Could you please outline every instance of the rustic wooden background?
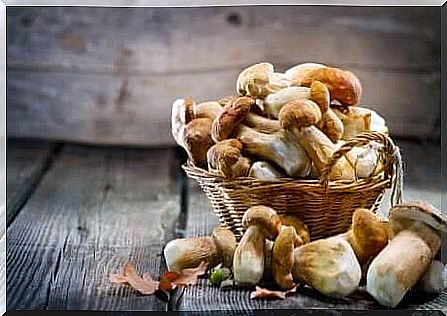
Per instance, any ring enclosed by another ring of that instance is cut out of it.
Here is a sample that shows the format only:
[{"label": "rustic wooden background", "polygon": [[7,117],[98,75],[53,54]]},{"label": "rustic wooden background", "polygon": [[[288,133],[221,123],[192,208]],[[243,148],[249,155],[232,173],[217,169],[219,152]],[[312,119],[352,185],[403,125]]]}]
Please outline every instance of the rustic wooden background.
[{"label": "rustic wooden background", "polygon": [[176,97],[191,96],[200,101],[211,100],[234,93],[237,74],[244,67],[260,61],[271,61],[280,71],[296,63],[315,61],[349,69],[355,72],[363,82],[364,94],[362,103],[375,109],[386,118],[392,134],[396,137],[426,138],[440,138],[440,7],[406,7],[254,6],[247,7],[165,8],[24,7],[7,7],[7,132],[9,137],[20,137],[99,144],[122,145],[168,146],[175,143],[170,135],[169,118],[171,103]]}]

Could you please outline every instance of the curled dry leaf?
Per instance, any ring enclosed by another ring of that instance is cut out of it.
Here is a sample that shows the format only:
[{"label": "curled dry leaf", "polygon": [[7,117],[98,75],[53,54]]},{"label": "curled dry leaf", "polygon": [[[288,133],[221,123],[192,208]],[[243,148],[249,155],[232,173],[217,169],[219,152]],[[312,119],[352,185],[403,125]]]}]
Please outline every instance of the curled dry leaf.
[{"label": "curled dry leaf", "polygon": [[296,286],[291,289],[287,291],[274,291],[256,286],[256,291],[252,292],[250,295],[250,299],[286,299],[286,295],[289,293],[293,293],[296,292]]},{"label": "curled dry leaf", "polygon": [[122,270],[119,274],[112,274],[109,278],[112,283],[116,283],[121,284],[126,283],[130,285],[134,289],[144,295],[150,295],[154,293],[158,288],[159,282],[152,279],[149,274],[144,273],[142,278],[137,273],[135,268],[131,263],[126,263]]},{"label": "curled dry leaf", "polygon": [[195,285],[197,282],[198,276],[204,275],[207,270],[207,265],[205,262],[201,262],[196,268],[184,269],[181,272],[178,277],[172,281],[175,285],[180,286]]},{"label": "curled dry leaf", "polygon": [[178,286],[182,287],[189,285],[196,285],[198,276],[202,275],[206,272],[207,268],[207,264],[205,262],[201,262],[196,268],[183,269],[181,272],[173,271],[168,271],[160,277],[160,281],[159,288],[160,290],[169,291],[174,289]]}]

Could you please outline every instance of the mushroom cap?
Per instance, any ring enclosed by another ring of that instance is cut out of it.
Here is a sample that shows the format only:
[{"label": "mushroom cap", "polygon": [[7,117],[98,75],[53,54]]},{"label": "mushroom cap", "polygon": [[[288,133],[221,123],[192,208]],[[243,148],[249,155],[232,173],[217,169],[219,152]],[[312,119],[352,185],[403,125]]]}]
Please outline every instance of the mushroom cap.
[{"label": "mushroom cap", "polygon": [[309,243],[310,241],[310,236],[308,228],[297,216],[291,215],[284,215],[282,214],[278,216],[280,216],[280,220],[282,225],[290,226],[294,227],[296,233],[300,238],[303,244]]},{"label": "mushroom cap", "polygon": [[184,126],[188,123],[193,119],[192,112],[193,106],[194,108],[195,102],[191,98],[187,97],[185,98],[179,98],[175,100],[172,105],[171,112],[171,132],[176,142],[181,146],[183,146],[182,139],[184,130]]},{"label": "mushroom cap", "polygon": [[360,263],[362,264],[366,263],[373,258],[388,244],[389,236],[387,228],[374,213],[367,209],[360,208],[355,210],[352,216],[352,226],[346,237],[353,248]]},{"label": "mushroom cap", "polygon": [[414,222],[421,222],[427,225],[436,231],[441,232],[447,232],[447,218],[442,212],[432,205],[425,201],[408,201],[395,206],[391,209],[389,218],[395,232],[399,231],[406,228]]},{"label": "mushroom cap", "polygon": [[290,289],[295,285],[293,281],[293,277],[291,272],[293,267],[294,259],[294,255],[293,251],[296,246],[302,244],[301,240],[292,226],[282,226],[281,231],[275,241],[273,246],[272,257],[272,270],[274,278],[276,283],[284,289]]},{"label": "mushroom cap", "polygon": [[207,151],[213,144],[211,137],[212,120],[208,118],[199,118],[193,120],[186,125],[184,129],[183,136],[183,141],[184,147],[188,153],[188,155],[192,162],[197,166],[203,167],[207,166]]},{"label": "mushroom cap", "polygon": [[315,125],[321,120],[322,116],[321,112],[317,104],[310,100],[294,100],[285,104],[281,109],[278,116],[281,125],[284,129],[291,130],[295,128],[307,127],[308,126]]},{"label": "mushroom cap", "polygon": [[208,266],[213,267],[219,263],[220,257],[213,238],[208,236],[198,237],[174,239],[167,243],[163,250],[164,255],[168,269],[171,270],[180,271],[184,269],[197,267],[202,261],[208,263]]},{"label": "mushroom cap", "polygon": [[317,80],[325,84],[329,88],[331,99],[339,101],[344,106],[352,106],[358,103],[362,94],[362,89],[360,81],[352,72],[330,67],[324,67],[320,68],[312,69],[303,73],[301,77],[297,79],[299,85],[310,87],[313,82]]},{"label": "mushroom cap", "polygon": [[246,228],[254,225],[258,226],[262,228],[266,237],[270,239],[275,239],[280,232],[281,228],[281,223],[278,215],[275,210],[269,207],[262,205],[257,205],[249,208],[244,214],[242,218],[242,226]]},{"label": "mushroom cap", "polygon": [[321,82],[317,80],[316,80],[311,84],[310,89],[310,96],[311,100],[315,102],[319,107],[322,114],[326,113],[329,109],[330,105],[330,94],[329,90],[326,85]]},{"label": "mushroom cap", "polygon": [[273,75],[274,71],[273,65],[267,62],[263,62],[251,66],[244,69],[239,75],[237,79],[236,86],[237,93],[242,96],[249,96],[263,98],[269,93],[268,85],[269,85]]},{"label": "mushroom cap", "polygon": [[224,267],[231,267],[233,262],[234,253],[236,249],[237,245],[237,241],[235,236],[232,231],[226,228],[218,226],[213,229],[212,236],[219,252],[222,258],[222,263]]},{"label": "mushroom cap", "polygon": [[222,111],[214,121],[212,129],[212,138],[216,143],[229,137],[232,132],[237,125],[242,122],[245,117],[255,103],[254,99],[247,97],[239,97],[231,102],[224,106]]},{"label": "mushroom cap", "polygon": [[248,158],[242,157],[241,152],[243,145],[238,139],[227,139],[216,144],[210,147],[207,153],[208,168],[211,173],[222,176],[229,179],[247,175],[250,169],[251,162]]}]

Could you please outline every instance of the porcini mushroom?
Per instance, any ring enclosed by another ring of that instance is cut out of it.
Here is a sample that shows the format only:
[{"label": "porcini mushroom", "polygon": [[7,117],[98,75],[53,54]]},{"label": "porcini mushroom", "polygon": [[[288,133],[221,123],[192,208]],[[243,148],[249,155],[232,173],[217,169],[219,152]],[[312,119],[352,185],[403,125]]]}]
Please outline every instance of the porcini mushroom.
[{"label": "porcini mushroom", "polygon": [[236,285],[243,286],[252,286],[258,284],[264,273],[265,261],[265,255],[266,239],[275,239],[279,234],[281,225],[279,218],[275,210],[265,206],[260,205],[249,208],[244,214],[242,221],[242,225],[246,230],[239,243],[234,254],[233,267],[234,280]]},{"label": "porcini mushroom", "polygon": [[310,88],[306,87],[289,87],[282,89],[275,93],[270,94],[262,101],[262,105],[267,116],[277,118],[280,111],[283,105],[290,101],[295,100],[305,100],[310,99]]},{"label": "porcini mushroom", "polygon": [[235,236],[232,231],[226,228],[218,226],[214,228],[212,232],[212,236],[217,247],[218,252],[220,253],[222,266],[224,267],[231,268],[233,263],[234,253],[236,249],[237,245],[237,241]]},{"label": "porcini mushroom", "polygon": [[294,86],[295,85],[310,87],[314,81],[319,81],[326,85],[330,92],[331,100],[335,100],[339,102],[344,106],[352,106],[358,103],[362,94],[362,87],[360,81],[355,74],[349,71],[331,67],[316,67],[313,69],[295,73],[292,78],[288,77],[293,81]]},{"label": "porcini mushroom", "polygon": [[276,169],[269,163],[265,161],[258,161],[253,163],[251,167],[249,172],[249,176],[255,178],[260,179],[258,180],[271,181],[276,180],[282,177],[284,177],[284,175]]},{"label": "porcini mushroom", "polygon": [[252,98],[246,97],[241,97],[236,99],[232,102],[226,105],[223,110],[213,122],[212,135],[212,139],[216,142],[229,138],[234,128],[245,119],[246,115],[250,110],[251,106],[253,106],[255,102]]},{"label": "porcini mushroom", "polygon": [[302,245],[303,243],[302,239],[297,234],[295,230],[292,226],[282,226],[279,234],[274,243],[272,253],[272,269],[271,269],[275,282],[282,288],[286,290],[293,288],[295,285],[292,274],[292,270],[294,263],[294,249],[298,246]]},{"label": "porcini mushroom", "polygon": [[415,288],[419,289],[425,293],[432,294],[438,294],[442,293],[442,292],[445,287],[445,280],[443,274],[445,269],[444,265],[441,261],[437,260],[433,260],[428,268],[424,274],[419,280],[415,286]]},{"label": "porcini mushroom", "polygon": [[195,165],[199,167],[207,167],[207,151],[214,143],[211,138],[212,120],[208,118],[199,118],[193,120],[187,124],[184,128],[182,138],[182,143],[184,148],[187,152],[189,158],[193,163]]},{"label": "porcini mushroom", "polygon": [[352,223],[351,227],[346,234],[347,241],[350,243],[354,251],[361,266],[364,266],[372,259],[387,245],[390,238],[388,231],[387,225],[380,220],[374,213],[367,209],[359,208],[354,211],[352,218]]},{"label": "porcini mushroom", "polygon": [[220,227],[213,228],[213,236],[193,237],[174,239],[167,243],[163,251],[168,270],[174,271],[180,271],[184,269],[197,267],[202,262],[206,262],[209,267],[213,267],[220,263],[221,263],[226,267],[231,267],[233,256],[236,246],[236,239],[233,233],[228,229]]},{"label": "porcini mushroom", "polygon": [[[321,173],[337,148],[325,134],[316,127],[318,123],[322,118],[320,109],[316,103],[310,100],[293,100],[284,105],[279,114],[279,120],[282,127],[294,135],[300,144],[305,150],[312,161],[319,174]],[[348,162],[345,157],[341,157],[334,166],[331,171],[330,180],[345,179],[354,179],[354,169]]]},{"label": "porcini mushroom", "polygon": [[253,129],[241,124],[235,130],[234,135],[243,145],[244,151],[257,158],[262,160],[266,160],[275,163],[284,170],[287,175],[293,177],[306,177],[310,172],[312,163],[306,152],[301,146],[295,136],[289,132],[282,129],[274,134],[266,134],[258,132]]},{"label": "porcini mushroom", "polygon": [[310,90],[310,99],[316,103],[319,107],[322,114],[322,119],[318,124],[320,129],[324,132],[333,143],[337,142],[342,138],[344,130],[343,123],[332,110],[330,107],[330,93],[328,88],[321,82],[317,80],[311,83]]},{"label": "porcini mushroom", "polygon": [[280,214],[280,220],[282,225],[286,226],[290,226],[294,227],[295,231],[300,238],[303,244],[309,243],[310,241],[310,234],[307,225],[304,224],[298,217],[294,215],[290,215]]},{"label": "porcini mushroom", "polygon": [[367,275],[366,291],[374,297],[380,304],[391,307],[396,307],[406,294],[426,272],[439,249],[441,244],[440,231],[447,232],[447,220],[441,212],[428,203],[420,201],[413,201],[397,205],[391,209],[389,218],[394,232],[394,237],[386,247],[374,258],[369,267]]},{"label": "porcini mushroom", "polygon": [[294,66],[288,69],[284,72],[285,77],[293,84],[293,82],[297,82],[298,78],[302,78],[305,73],[311,70],[327,67],[326,65],[319,63],[312,63],[308,62],[306,63],[302,63]]},{"label": "porcini mushroom", "polygon": [[210,266],[214,266],[218,264],[221,259],[216,245],[213,238],[208,236],[202,237],[195,237],[174,239],[167,243],[163,251],[168,270],[174,271],[180,271],[184,269],[197,267],[202,262],[206,262]]},{"label": "porcini mushroom", "polygon": [[177,144],[183,147],[183,133],[184,127],[190,120],[190,108],[196,103],[190,98],[179,98],[174,101],[172,105],[171,114],[171,132]]},{"label": "porcini mushroom", "polygon": [[272,64],[265,62],[259,63],[246,68],[238,75],[236,86],[236,90],[239,95],[244,96],[250,96],[254,98],[262,99],[269,94],[277,91],[284,87],[284,85],[274,77],[274,68]]},{"label": "porcini mushroom", "polygon": [[[220,101],[227,106],[222,107],[221,103],[217,101],[213,101],[203,102],[193,106],[193,112],[194,118],[202,118],[206,117],[212,119],[213,121],[224,111],[229,111],[229,107],[233,112],[233,108],[231,107],[231,103],[236,101],[239,97],[232,97],[225,101]],[[273,133],[281,129],[280,123],[276,120],[272,120],[257,114],[245,111],[242,111],[240,114],[242,118],[242,122],[246,125],[257,130],[258,131],[266,133]]]},{"label": "porcini mushroom", "polygon": [[207,153],[208,171],[212,174],[229,179],[233,179],[239,177],[247,176],[250,169],[251,161],[247,158],[242,156],[241,151],[243,147],[242,143],[236,139],[226,139],[210,147]]},{"label": "porcini mushroom", "polygon": [[379,132],[389,136],[389,131],[386,125],[384,118],[380,116],[377,112],[367,108],[356,106],[354,107],[348,107],[344,110],[336,108],[333,109],[334,114],[341,120],[344,127],[342,139],[347,140],[360,134],[366,132]]},{"label": "porcini mushroom", "polygon": [[361,278],[361,268],[354,252],[351,246],[345,239],[340,236],[328,237],[330,238],[316,240],[294,249],[294,264],[292,270],[293,278],[295,282],[300,281],[309,285],[322,294],[332,297],[342,297],[348,295],[357,289]]},{"label": "porcini mushroom", "polygon": [[[312,161],[317,173],[320,175],[334,153],[340,146],[335,144],[320,130],[316,126],[321,119],[321,112],[317,104],[310,100],[296,100],[288,102],[281,110],[279,116],[279,120],[282,127],[294,135],[306,152]],[[358,155],[353,154],[353,152],[349,152],[338,160],[332,168],[328,177],[332,180],[344,179],[345,180],[354,180],[356,175],[359,177],[368,177],[375,171],[377,162],[378,156],[372,154],[367,157],[367,152],[359,151]]]}]

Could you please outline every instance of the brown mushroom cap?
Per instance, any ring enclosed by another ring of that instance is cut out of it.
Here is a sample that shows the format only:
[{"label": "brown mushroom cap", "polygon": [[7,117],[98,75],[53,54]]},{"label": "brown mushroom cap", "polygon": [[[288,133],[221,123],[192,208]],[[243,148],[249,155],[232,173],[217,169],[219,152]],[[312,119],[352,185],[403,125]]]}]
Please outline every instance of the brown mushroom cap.
[{"label": "brown mushroom cap", "polygon": [[330,105],[330,94],[329,90],[326,85],[321,82],[317,80],[316,80],[311,84],[310,89],[311,100],[315,102],[319,107],[322,114],[326,113],[329,109]]},{"label": "brown mushroom cap", "polygon": [[278,235],[281,229],[281,223],[278,215],[275,210],[269,207],[261,205],[257,205],[249,208],[244,214],[242,220],[242,226],[246,228],[254,225],[262,227],[264,231],[265,236],[270,239],[275,239]]},{"label": "brown mushroom cap", "polygon": [[295,128],[305,127],[318,124],[317,123],[321,120],[322,116],[321,112],[317,104],[310,100],[294,100],[285,104],[281,109],[278,116],[281,125],[284,129],[291,130]]},{"label": "brown mushroom cap", "polygon": [[223,107],[222,111],[216,119],[214,120],[212,130],[212,139],[216,142],[226,139],[230,136],[233,130],[238,124],[242,122],[245,117],[250,111],[251,107],[255,104],[255,100],[251,98],[247,97],[239,97],[232,102]]},{"label": "brown mushroom cap", "polygon": [[212,120],[207,118],[200,118],[191,121],[185,126],[183,136],[183,143],[186,150],[190,159],[196,166],[203,167],[207,166],[207,151],[213,144],[211,137]]},{"label": "brown mushroom cap", "polygon": [[234,253],[236,249],[237,245],[236,238],[232,231],[226,228],[222,227],[216,227],[213,229],[212,236],[216,244],[218,250],[222,258],[222,263],[224,267],[232,268]]},{"label": "brown mushroom cap", "polygon": [[295,285],[293,281],[292,270],[294,262],[294,248],[302,243],[301,239],[297,234],[295,230],[292,226],[282,226],[281,231],[275,241],[273,246],[272,257],[272,271],[275,282],[284,289],[291,289]]},{"label": "brown mushroom cap", "polygon": [[447,218],[442,212],[432,205],[425,201],[409,201],[395,206],[391,209],[389,218],[395,232],[399,231],[406,228],[414,222],[421,222],[427,225],[436,231],[441,232],[447,232]]},{"label": "brown mushroom cap", "polygon": [[313,82],[317,80],[325,84],[329,88],[331,99],[339,101],[343,106],[352,106],[358,103],[362,94],[362,87],[360,81],[352,72],[330,67],[324,67],[320,68],[312,69],[303,73],[302,77],[297,78],[299,85],[310,87]]},{"label": "brown mushroom cap", "polygon": [[241,152],[243,145],[238,139],[227,139],[216,144],[210,147],[207,153],[208,169],[210,173],[231,179],[247,175],[252,164],[248,158],[242,157]]},{"label": "brown mushroom cap", "polygon": [[280,220],[282,225],[290,226],[294,227],[296,233],[300,238],[303,244],[309,243],[310,241],[310,236],[309,231],[307,227],[297,216],[291,215],[284,215],[282,214],[278,216],[280,216]]},{"label": "brown mushroom cap", "polygon": [[364,264],[377,255],[388,243],[390,237],[386,227],[375,214],[367,209],[358,208],[354,212],[352,218],[352,226],[347,235],[347,241],[351,244],[360,264]]}]

